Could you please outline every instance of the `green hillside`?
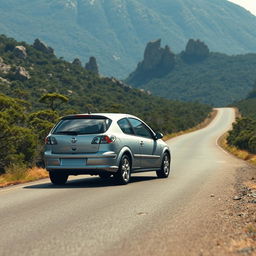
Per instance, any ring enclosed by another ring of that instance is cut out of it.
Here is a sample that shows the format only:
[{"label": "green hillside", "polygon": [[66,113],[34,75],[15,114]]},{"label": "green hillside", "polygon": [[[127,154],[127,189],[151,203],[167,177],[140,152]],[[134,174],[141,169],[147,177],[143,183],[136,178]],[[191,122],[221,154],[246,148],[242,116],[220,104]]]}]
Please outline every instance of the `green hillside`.
[{"label": "green hillside", "polygon": [[189,38],[200,38],[214,51],[232,54],[256,52],[256,17],[244,9],[225,0],[157,0],[47,0],[0,0],[0,14],[1,18],[0,33],[28,42],[32,43],[35,38],[39,38],[55,48],[58,56],[62,56],[70,62],[74,57],[78,57],[85,63],[91,55],[96,57],[100,66],[100,72],[105,75],[109,75],[124,78],[134,68],[141,57],[144,45],[150,40],[160,38],[177,53],[181,51]]},{"label": "green hillside", "polygon": [[[130,74],[126,82],[136,87],[145,89],[150,91],[154,94],[167,98],[185,101],[195,101],[202,102],[216,106],[225,106],[241,99],[245,98],[248,93],[251,89],[256,77],[256,54],[233,55],[229,55],[207,51],[206,45],[201,41],[190,40],[190,43],[188,43],[185,51],[175,56],[175,64],[171,63],[172,69],[166,74],[160,76],[150,77],[159,67],[157,63],[152,69],[146,70],[141,69],[145,62],[153,62],[145,55],[144,59],[134,72]],[[190,48],[189,44],[194,44]],[[156,58],[156,53],[153,58]]]},{"label": "green hillside", "polygon": [[[60,116],[72,113],[85,113],[89,109],[93,112],[123,112],[133,114],[145,120],[156,130],[168,133],[183,130],[192,127],[206,118],[211,109],[209,106],[196,103],[184,103],[160,98],[130,87],[113,78],[101,77],[87,70],[78,64],[72,64],[56,57],[53,53],[51,48],[47,47],[37,50],[34,46],[8,38],[2,35],[0,39],[0,128],[1,132],[0,145],[8,145],[5,150],[0,150],[0,169],[14,162],[27,162],[31,163],[34,158],[38,156],[45,136]],[[53,98],[54,106],[50,105]]]}]

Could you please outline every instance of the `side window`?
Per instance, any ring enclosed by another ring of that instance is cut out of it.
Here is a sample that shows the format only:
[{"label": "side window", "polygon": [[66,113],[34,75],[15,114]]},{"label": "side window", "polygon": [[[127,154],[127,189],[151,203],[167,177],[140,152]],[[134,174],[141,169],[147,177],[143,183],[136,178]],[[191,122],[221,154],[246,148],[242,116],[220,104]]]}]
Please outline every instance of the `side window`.
[{"label": "side window", "polygon": [[152,134],[150,130],[140,121],[136,119],[130,118],[129,119],[129,120],[134,130],[136,135],[148,138],[151,138],[152,140]]},{"label": "side window", "polygon": [[133,129],[132,128],[130,124],[126,118],[122,119],[117,122],[121,130],[126,134],[134,135]]}]

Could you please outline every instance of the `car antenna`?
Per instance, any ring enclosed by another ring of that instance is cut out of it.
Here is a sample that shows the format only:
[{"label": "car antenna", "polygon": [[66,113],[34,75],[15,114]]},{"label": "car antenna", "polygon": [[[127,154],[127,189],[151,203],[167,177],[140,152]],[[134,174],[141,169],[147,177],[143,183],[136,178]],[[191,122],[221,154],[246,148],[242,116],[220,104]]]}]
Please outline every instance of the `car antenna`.
[{"label": "car antenna", "polygon": [[87,106],[87,110],[88,114],[92,114],[91,113],[89,106]]}]

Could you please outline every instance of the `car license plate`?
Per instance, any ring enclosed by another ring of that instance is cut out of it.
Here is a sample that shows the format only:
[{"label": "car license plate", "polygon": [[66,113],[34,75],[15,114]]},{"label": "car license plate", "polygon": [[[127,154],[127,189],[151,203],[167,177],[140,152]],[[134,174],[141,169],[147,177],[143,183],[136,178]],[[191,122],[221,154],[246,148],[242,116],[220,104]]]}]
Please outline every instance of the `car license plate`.
[{"label": "car license plate", "polygon": [[68,166],[85,166],[86,164],[86,159],[62,159],[61,161],[61,165]]}]

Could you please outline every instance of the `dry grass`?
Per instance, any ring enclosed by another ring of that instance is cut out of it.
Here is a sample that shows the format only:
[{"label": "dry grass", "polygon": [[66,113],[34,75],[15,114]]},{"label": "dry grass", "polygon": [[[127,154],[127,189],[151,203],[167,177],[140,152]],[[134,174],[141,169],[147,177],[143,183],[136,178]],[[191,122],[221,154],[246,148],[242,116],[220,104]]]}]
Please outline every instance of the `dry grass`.
[{"label": "dry grass", "polygon": [[13,166],[14,169],[8,171],[8,169],[6,174],[0,175],[0,187],[5,187],[10,185],[14,185],[23,183],[37,180],[48,177],[48,172],[44,169],[35,167],[30,169],[25,169],[25,171],[23,167],[16,166]]},{"label": "dry grass", "polygon": [[163,140],[166,141],[172,138],[185,134],[198,130],[205,128],[208,124],[210,124],[212,120],[216,117],[217,113],[217,110],[214,109],[203,122],[192,128],[182,131],[175,133],[169,134],[164,136]]},{"label": "dry grass", "polygon": [[[229,251],[235,253],[243,255],[255,255],[256,251],[255,252],[256,241],[252,238],[248,237],[244,237],[246,238],[237,241],[235,240],[232,241],[231,244]],[[246,233],[245,234],[246,236]]]},{"label": "dry grass", "polygon": [[233,146],[228,145],[227,140],[227,138],[228,134],[226,133],[219,138],[218,143],[221,147],[235,156],[250,163],[254,165],[256,165],[256,155],[254,154],[249,153],[248,151],[242,150],[239,149]]}]

